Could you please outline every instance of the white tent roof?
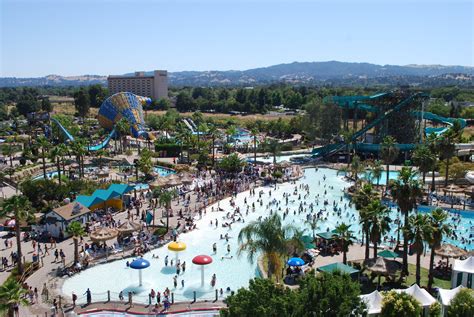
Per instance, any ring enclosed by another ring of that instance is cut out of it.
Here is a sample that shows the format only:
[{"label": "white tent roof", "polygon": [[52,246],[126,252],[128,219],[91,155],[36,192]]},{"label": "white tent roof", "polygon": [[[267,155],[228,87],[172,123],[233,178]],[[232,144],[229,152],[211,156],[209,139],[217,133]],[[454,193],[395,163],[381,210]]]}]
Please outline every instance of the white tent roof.
[{"label": "white tent roof", "polygon": [[367,311],[369,315],[374,314],[379,314],[381,313],[382,305],[382,300],[383,298],[381,294],[376,289],[375,291],[369,294],[364,295],[360,295],[360,298],[366,303],[367,307]]},{"label": "white tent roof", "polygon": [[454,263],[453,270],[459,272],[474,273],[474,257],[472,256],[470,256],[470,257],[464,260],[455,260]]},{"label": "white tent roof", "polygon": [[463,287],[464,286],[460,285],[459,286],[453,289],[444,289],[440,288],[438,289],[439,293],[439,298],[443,306],[449,306],[451,301],[453,298]]},{"label": "white tent roof", "polygon": [[436,299],[432,296],[424,289],[420,288],[417,284],[413,284],[412,286],[406,289],[398,289],[394,291],[401,293],[403,292],[408,294],[412,296],[421,303],[422,306],[425,307],[429,306],[435,302],[436,302]]}]

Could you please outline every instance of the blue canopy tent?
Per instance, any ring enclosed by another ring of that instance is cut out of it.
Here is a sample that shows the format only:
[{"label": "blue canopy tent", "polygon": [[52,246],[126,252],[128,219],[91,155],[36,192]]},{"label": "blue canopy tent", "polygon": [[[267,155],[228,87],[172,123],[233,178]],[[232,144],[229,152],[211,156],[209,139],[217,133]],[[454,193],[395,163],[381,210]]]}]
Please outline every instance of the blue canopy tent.
[{"label": "blue canopy tent", "polygon": [[94,206],[104,202],[104,200],[99,197],[94,196],[90,196],[80,195],[78,196],[77,196],[75,201],[80,203],[89,209]]},{"label": "blue canopy tent", "polygon": [[108,189],[109,190],[119,194],[119,195],[123,195],[134,190],[134,187],[127,184],[111,184]]}]

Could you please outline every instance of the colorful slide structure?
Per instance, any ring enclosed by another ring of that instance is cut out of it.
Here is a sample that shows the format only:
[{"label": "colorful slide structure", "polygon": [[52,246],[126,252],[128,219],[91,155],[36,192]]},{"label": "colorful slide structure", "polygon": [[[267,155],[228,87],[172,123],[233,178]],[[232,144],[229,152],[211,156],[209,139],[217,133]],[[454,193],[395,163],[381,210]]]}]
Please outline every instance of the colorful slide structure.
[{"label": "colorful slide structure", "polygon": [[[379,99],[389,95],[392,93],[382,93],[370,96],[334,96],[325,98],[325,102],[333,103],[342,108],[349,109],[355,109],[367,111],[379,114],[377,118],[360,130],[353,134],[350,144],[358,139],[371,129],[380,124],[394,113],[401,111],[415,99],[425,99],[429,96],[424,93],[416,93],[411,95],[400,102],[384,113],[380,113],[380,108],[369,103],[375,102]],[[428,127],[424,130],[426,135],[433,133],[440,135],[448,130],[455,120],[459,120],[462,129],[466,126],[467,122],[463,119],[446,118],[429,112],[411,111],[410,114],[418,119],[429,120],[436,123],[444,124],[446,126],[437,128],[432,127]],[[343,142],[331,144],[313,150],[312,153],[313,158],[320,158],[330,156],[346,148],[347,144]],[[375,153],[380,151],[380,144],[356,143],[356,150],[363,152],[371,152]],[[404,151],[413,150],[417,144],[398,144],[399,150]]]}]

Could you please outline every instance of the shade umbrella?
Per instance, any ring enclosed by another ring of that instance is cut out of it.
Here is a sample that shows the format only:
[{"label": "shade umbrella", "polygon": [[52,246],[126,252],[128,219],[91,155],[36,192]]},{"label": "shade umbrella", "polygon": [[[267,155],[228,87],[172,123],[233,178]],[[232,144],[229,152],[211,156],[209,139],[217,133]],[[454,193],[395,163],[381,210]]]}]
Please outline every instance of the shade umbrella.
[{"label": "shade umbrella", "polygon": [[118,231],[116,229],[103,227],[99,227],[91,232],[90,235],[91,240],[95,242],[102,242],[113,239],[118,235]]},{"label": "shade umbrella", "polygon": [[459,257],[467,255],[467,251],[464,250],[458,247],[448,243],[444,243],[446,244],[442,244],[439,248],[435,250],[435,254],[436,254],[442,257],[446,257],[447,259],[447,263],[446,267],[448,267],[449,263],[449,258],[459,258]]},{"label": "shade umbrella", "polygon": [[305,264],[304,260],[298,257],[292,257],[294,258],[290,258],[287,262],[288,265],[291,266],[303,266]]},{"label": "shade umbrella", "polygon": [[171,187],[173,187],[178,186],[182,184],[182,181],[178,179],[172,179],[168,181],[167,185]]},{"label": "shade umbrella", "polygon": [[197,265],[201,266],[201,287],[205,286],[204,285],[204,266],[211,264],[213,260],[212,259],[210,256],[206,255],[198,255],[192,259],[192,263]]},{"label": "shade umbrella", "polygon": [[157,177],[151,184],[150,182],[150,187],[154,188],[159,187],[166,187],[168,184],[168,180],[166,178],[162,177]]},{"label": "shade umbrella", "polygon": [[379,257],[376,259],[369,259],[363,262],[368,270],[378,275],[378,282],[377,289],[379,288],[381,275],[393,275],[398,271],[402,269],[402,265],[399,261],[389,260],[383,257]]},{"label": "shade umbrella", "polygon": [[130,268],[135,269],[139,271],[139,286],[142,286],[142,270],[150,266],[150,262],[142,258],[138,258],[136,259],[129,264]]},{"label": "shade umbrella", "polygon": [[178,259],[178,253],[185,250],[186,249],[186,245],[184,242],[180,242],[174,241],[168,244],[168,250],[172,251],[176,253],[176,263]]},{"label": "shade umbrella", "polygon": [[127,220],[119,226],[117,228],[118,233],[121,234],[126,234],[131,233],[135,231],[137,231],[141,229],[141,225],[132,221],[128,220]]},{"label": "shade umbrella", "polygon": [[387,250],[385,250],[378,253],[376,254],[379,256],[385,258],[395,258],[399,257],[399,254],[393,251]]},{"label": "shade umbrella", "polygon": [[193,177],[188,173],[182,172],[184,173],[179,174],[180,179],[183,184],[191,184],[193,181]]}]

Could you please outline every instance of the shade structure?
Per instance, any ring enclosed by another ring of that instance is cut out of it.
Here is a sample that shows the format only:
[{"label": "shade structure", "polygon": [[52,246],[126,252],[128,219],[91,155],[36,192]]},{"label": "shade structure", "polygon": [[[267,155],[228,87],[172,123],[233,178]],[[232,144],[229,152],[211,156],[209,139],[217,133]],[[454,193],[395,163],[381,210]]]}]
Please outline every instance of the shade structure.
[{"label": "shade structure", "polygon": [[101,242],[113,239],[118,235],[118,231],[116,229],[103,227],[99,227],[94,230],[90,233],[90,237],[92,241],[97,242]]},{"label": "shade structure", "polygon": [[383,297],[379,291],[376,290],[372,292],[372,293],[364,295],[360,295],[361,300],[365,303],[367,307],[367,311],[368,315],[376,314],[380,314],[381,313]]},{"label": "shade structure", "polygon": [[151,184],[150,182],[150,187],[155,188],[160,187],[166,187],[168,186],[168,182],[166,178],[162,177],[157,177]]},{"label": "shade structure", "polygon": [[396,289],[395,291],[399,293],[405,293],[415,298],[424,308],[428,307],[435,302],[436,302],[436,299],[432,296],[424,289],[420,288],[417,284],[413,284],[412,286],[406,289]]},{"label": "shade structure", "polygon": [[446,243],[441,245],[441,247],[435,250],[435,254],[436,254],[443,257],[452,258],[456,258],[467,255],[467,252],[464,250],[451,244]]},{"label": "shade structure", "polygon": [[287,262],[288,265],[291,266],[303,266],[305,264],[304,260],[298,257],[292,257],[294,258],[290,258]]},{"label": "shade structure", "polygon": [[96,197],[102,200],[102,201],[106,201],[116,197],[119,196],[120,196],[120,194],[108,189],[96,189],[94,193],[93,192],[92,197]]},{"label": "shade structure", "polygon": [[334,230],[326,232],[320,232],[315,235],[323,239],[328,240],[332,240],[337,238],[338,236],[337,232],[334,228]]},{"label": "shade structure", "polygon": [[106,200],[101,199],[100,197],[92,196],[79,195],[78,197],[77,195],[75,202],[78,202],[85,206],[89,208],[100,203],[102,203]]},{"label": "shade structure", "polygon": [[173,175],[167,177],[167,185],[171,187],[178,186],[182,184],[182,182],[180,178],[175,174],[171,174]]},{"label": "shade structure", "polygon": [[379,256],[385,258],[395,258],[399,257],[398,253],[389,250],[385,250],[378,253],[376,254]]},{"label": "shade structure", "polygon": [[399,262],[393,260],[389,260],[383,257],[378,257],[375,261],[371,259],[364,261],[364,265],[366,266],[369,271],[378,275],[377,290],[380,285],[380,280],[382,275],[393,275],[398,271],[402,269],[402,264]]},{"label": "shade structure", "polygon": [[462,285],[469,288],[473,288],[474,263],[474,257],[471,256],[464,260],[458,259],[454,260],[454,264],[452,270],[451,283],[451,287],[456,287]]},{"label": "shade structure", "polygon": [[180,179],[183,184],[191,184],[193,181],[193,177],[188,173],[184,172],[180,174],[179,175]]},{"label": "shade structure", "polygon": [[126,234],[131,233],[137,231],[141,229],[141,225],[132,221],[128,220],[117,227],[117,231],[121,234]]},{"label": "shade structure", "polygon": [[139,271],[139,286],[142,286],[142,270],[150,266],[150,262],[142,258],[138,258],[136,259],[129,264],[130,268],[135,269]]},{"label": "shade structure", "polygon": [[454,297],[460,290],[464,288],[465,287],[461,285],[453,289],[445,289],[439,288],[438,291],[439,295],[439,299],[442,305],[445,306],[449,306],[451,301]]},{"label": "shade structure", "polygon": [[192,259],[193,264],[195,264],[201,266],[201,287],[205,286],[204,285],[204,266],[205,266],[212,263],[212,257],[205,255],[198,255]]},{"label": "shade structure", "polygon": [[331,273],[336,271],[340,271],[340,272],[349,274],[349,275],[360,272],[356,269],[348,265],[344,264],[340,262],[336,262],[338,263],[334,263],[320,267],[317,270],[321,272]]},{"label": "shade structure", "polygon": [[109,190],[118,193],[119,195],[123,195],[129,192],[133,191],[134,187],[127,184],[111,184],[108,189]]}]

